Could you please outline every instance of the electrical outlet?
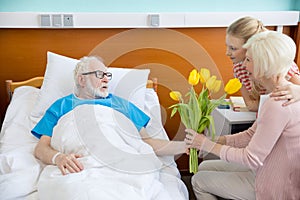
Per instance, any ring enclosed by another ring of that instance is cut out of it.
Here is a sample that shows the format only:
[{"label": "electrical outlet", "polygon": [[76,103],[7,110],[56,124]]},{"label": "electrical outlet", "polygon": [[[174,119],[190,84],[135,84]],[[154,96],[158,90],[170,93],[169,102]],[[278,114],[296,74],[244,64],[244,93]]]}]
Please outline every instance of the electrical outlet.
[{"label": "electrical outlet", "polygon": [[63,17],[63,26],[66,27],[73,27],[73,15],[71,14],[64,14]]}]

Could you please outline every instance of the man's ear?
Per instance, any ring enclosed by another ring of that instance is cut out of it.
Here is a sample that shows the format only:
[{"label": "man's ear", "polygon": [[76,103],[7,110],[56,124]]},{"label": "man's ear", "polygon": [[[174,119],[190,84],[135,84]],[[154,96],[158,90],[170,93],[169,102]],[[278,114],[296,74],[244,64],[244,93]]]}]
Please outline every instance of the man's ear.
[{"label": "man's ear", "polygon": [[82,87],[84,87],[86,84],[86,80],[84,76],[82,75],[80,75],[77,77],[79,85]]}]

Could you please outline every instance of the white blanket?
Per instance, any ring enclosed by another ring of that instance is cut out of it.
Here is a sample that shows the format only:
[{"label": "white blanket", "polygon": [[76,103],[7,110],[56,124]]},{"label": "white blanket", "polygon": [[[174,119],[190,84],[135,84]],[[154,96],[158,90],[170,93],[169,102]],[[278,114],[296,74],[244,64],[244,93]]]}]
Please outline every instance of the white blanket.
[{"label": "white blanket", "polygon": [[[44,166],[41,162],[34,158],[33,151],[38,141],[30,132],[36,122],[31,120],[29,116],[39,94],[39,89],[28,86],[23,86],[16,89],[14,93],[13,98],[7,110],[0,135],[0,200],[7,200],[16,199],[25,200],[38,200],[37,189],[37,182],[40,176],[40,173]],[[163,164],[163,168],[159,169],[159,182],[163,183],[163,190],[166,189],[169,195],[174,199],[188,199],[188,191],[184,184],[180,179],[180,175],[175,162],[173,156],[164,156],[159,158]],[[157,94],[151,89],[147,89],[146,94],[144,111],[152,118],[146,128],[153,138],[169,139],[162,124],[161,114],[159,100]],[[56,191],[51,191],[49,186],[49,192],[55,193]],[[116,180],[114,176],[110,178]],[[114,194],[109,198],[114,198]],[[123,199],[128,199],[125,195]]]},{"label": "white blanket", "polygon": [[[78,160],[85,166],[83,172],[70,174],[63,176],[57,167],[50,165],[44,168],[39,179],[38,186],[38,195],[40,199],[131,199],[187,199],[186,195],[182,181],[171,173],[166,172],[169,165],[165,162],[169,158],[158,158],[148,144],[144,143],[135,127],[129,119],[119,112],[107,107],[98,105],[83,105],[76,108],[61,118],[58,124],[55,128],[51,142],[53,148],[64,153],[77,153],[84,156]],[[174,186],[178,188],[178,192],[174,194]],[[168,187],[172,188],[169,193]]]}]

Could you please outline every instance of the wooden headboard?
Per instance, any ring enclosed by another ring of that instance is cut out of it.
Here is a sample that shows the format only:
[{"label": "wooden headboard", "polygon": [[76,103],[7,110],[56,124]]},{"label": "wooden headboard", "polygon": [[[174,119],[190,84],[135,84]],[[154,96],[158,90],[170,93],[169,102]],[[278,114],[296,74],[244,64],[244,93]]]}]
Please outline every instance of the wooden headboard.
[{"label": "wooden headboard", "polygon": [[11,100],[14,91],[17,87],[24,86],[31,86],[35,87],[40,88],[43,82],[44,78],[42,77],[36,77],[23,81],[18,81],[14,82],[13,80],[7,80],[5,81],[6,85],[6,88],[9,101]]},{"label": "wooden headboard", "polygon": [[[38,88],[40,88],[42,85],[44,78],[45,77],[35,77],[27,80],[21,81],[5,80],[7,92],[9,98],[9,102],[11,100],[13,93],[15,89],[21,86],[32,86]],[[157,87],[158,83],[157,82],[157,78],[153,78],[153,80],[147,80],[147,84],[146,87],[149,88],[153,88],[156,93],[157,91]]]}]

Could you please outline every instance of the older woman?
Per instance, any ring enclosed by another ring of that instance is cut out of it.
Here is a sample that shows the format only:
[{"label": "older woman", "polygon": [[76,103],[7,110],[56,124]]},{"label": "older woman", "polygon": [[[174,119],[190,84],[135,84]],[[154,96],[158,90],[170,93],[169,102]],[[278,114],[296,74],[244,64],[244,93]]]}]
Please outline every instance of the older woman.
[{"label": "older woman", "polygon": [[[237,163],[254,170],[252,174],[239,172],[233,170],[220,173],[213,170],[207,171],[199,171],[193,178],[193,189],[198,199],[217,199],[216,196],[233,199],[300,199],[300,131],[300,102],[298,101],[287,106],[282,106],[283,101],[276,101],[269,96],[263,103],[256,121],[248,130],[233,135],[221,136],[217,143],[211,141],[202,134],[198,134],[192,130],[188,129],[185,141],[189,147],[213,153],[222,159],[218,161],[212,161],[216,163],[220,162]],[[269,94],[277,87],[289,84],[285,76],[294,60],[296,51],[296,46],[292,39],[281,33],[270,31],[266,31],[252,36],[243,47],[247,50],[244,64],[250,73],[250,77],[263,84]],[[249,194],[241,194],[240,190]]]}]

